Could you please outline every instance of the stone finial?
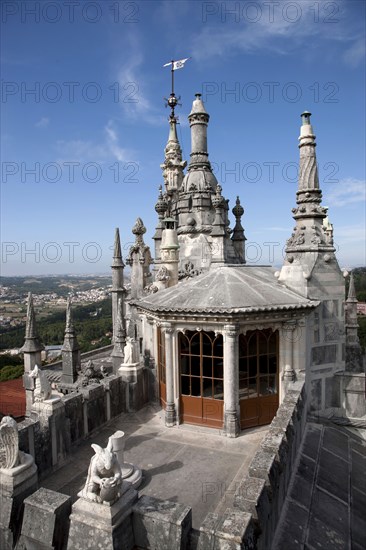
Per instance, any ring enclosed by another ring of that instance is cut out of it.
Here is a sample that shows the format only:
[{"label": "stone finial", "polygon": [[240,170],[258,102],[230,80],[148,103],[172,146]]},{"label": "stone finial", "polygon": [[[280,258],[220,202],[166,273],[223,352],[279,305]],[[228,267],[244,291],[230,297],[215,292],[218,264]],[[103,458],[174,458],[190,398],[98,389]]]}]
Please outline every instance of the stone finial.
[{"label": "stone finial", "polygon": [[241,218],[244,213],[244,208],[241,206],[239,196],[237,196],[236,203],[232,210],[232,212],[236,219],[236,223],[232,235],[231,239],[234,245],[234,248],[239,259],[241,263],[246,263],[245,256],[245,244],[246,238],[244,233],[244,229],[241,223]]},{"label": "stone finial", "polygon": [[160,184],[159,189],[159,194],[157,202],[155,206],[155,210],[158,214],[160,219],[161,218],[162,218],[167,209],[168,205],[168,204],[162,192],[162,187]]},{"label": "stone finial", "polygon": [[65,332],[70,333],[68,332],[73,332],[74,330],[72,315],[71,304],[71,299],[70,295],[67,299],[66,314],[66,323]]},{"label": "stone finial", "polygon": [[241,206],[239,196],[237,196],[236,203],[236,204],[232,210],[232,212],[238,221],[238,217],[239,219],[243,216],[244,212],[244,208]]},{"label": "stone finial", "polygon": [[37,329],[36,322],[34,307],[33,302],[33,297],[30,291],[28,295],[27,316],[26,321],[25,342],[20,351],[30,353],[40,351],[44,349],[44,348],[40,342]]},{"label": "stone finial", "polygon": [[146,228],[143,223],[142,219],[139,217],[138,217],[132,229],[132,233],[136,236],[136,239],[137,241],[142,239],[142,237],[146,232]]},{"label": "stone finial", "polygon": [[19,444],[18,427],[16,422],[13,418],[6,416],[1,420],[0,427],[0,468],[5,469],[11,469],[17,466],[19,462]]},{"label": "stone finial", "polygon": [[71,304],[71,297],[69,296],[67,300],[66,313],[66,317],[65,334],[63,346],[61,351],[74,351],[79,350],[79,347],[74,327],[73,322],[73,318]]},{"label": "stone finial", "polygon": [[222,189],[221,185],[218,184],[216,188],[216,192],[215,195],[213,195],[211,200],[213,205],[215,209],[219,208],[223,206],[225,201],[224,197],[222,195]]},{"label": "stone finial", "polygon": [[124,266],[122,258],[121,246],[119,228],[116,228],[115,231],[114,249],[113,258],[113,266],[120,266],[124,267]]}]

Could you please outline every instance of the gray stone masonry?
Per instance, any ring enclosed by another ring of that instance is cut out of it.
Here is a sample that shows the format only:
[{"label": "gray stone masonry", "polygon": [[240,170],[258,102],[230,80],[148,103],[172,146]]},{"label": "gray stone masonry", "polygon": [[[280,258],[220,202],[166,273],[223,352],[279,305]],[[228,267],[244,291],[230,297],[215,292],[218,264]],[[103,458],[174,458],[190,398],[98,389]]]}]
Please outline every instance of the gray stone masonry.
[{"label": "gray stone masonry", "polygon": [[0,468],[0,546],[1,550],[12,550],[15,542],[19,535],[21,521],[23,500],[38,488],[37,468],[32,457],[27,454],[20,453],[20,463],[13,468],[6,469]]},{"label": "gray stone masonry", "polygon": [[137,499],[137,491],[131,487],[114,503],[110,506],[89,501],[83,498],[79,498],[72,507],[72,513],[70,517],[70,532],[67,546],[68,550],[84,550],[88,549],[93,550],[101,548],[112,550],[132,550],[134,546],[134,541],[131,518],[132,508]]},{"label": "gray stone masonry", "polygon": [[267,433],[249,465],[248,474],[240,483],[235,492],[234,503],[235,510],[243,512],[243,521],[247,522],[247,514],[251,515],[251,528],[244,533],[243,543],[248,548],[269,549],[272,541],[286,496],[291,476],[291,472],[296,459],[297,452],[300,446],[305,425],[304,402],[304,383],[300,381],[292,385],[293,389],[289,390],[274,419],[271,424]]},{"label": "gray stone masonry", "polygon": [[308,423],[298,461],[293,473],[289,490],[282,512],[271,550],[295,549],[320,550],[346,550],[365,550],[366,546],[366,444],[365,440],[345,428],[337,427],[328,423],[319,424]]},{"label": "gray stone masonry", "polygon": [[146,495],[141,497],[133,509],[133,529],[136,546],[142,548],[155,548],[160,550],[185,549],[188,545],[188,536],[192,526],[192,511],[190,507],[175,502],[163,501]]},{"label": "gray stone masonry", "polygon": [[24,513],[20,540],[17,545],[17,550],[65,550],[68,536],[69,518],[71,511],[71,497],[43,488],[41,488],[24,501]]}]

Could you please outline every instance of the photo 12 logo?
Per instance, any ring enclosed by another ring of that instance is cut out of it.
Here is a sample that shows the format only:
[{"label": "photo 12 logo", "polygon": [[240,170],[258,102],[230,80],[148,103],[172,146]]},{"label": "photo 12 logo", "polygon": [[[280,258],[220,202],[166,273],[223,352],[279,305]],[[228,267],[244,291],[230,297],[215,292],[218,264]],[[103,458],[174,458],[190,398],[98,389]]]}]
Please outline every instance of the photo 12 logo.
[{"label": "photo 12 logo", "polygon": [[139,163],[132,161],[124,162],[116,161],[112,164],[108,166],[93,162],[82,163],[75,161],[51,162],[42,164],[38,162],[33,163],[5,161],[1,163],[1,181],[3,184],[12,183],[49,183],[54,184],[61,181],[73,184],[77,182],[95,183],[100,181],[104,178],[108,181],[112,179],[113,183],[121,183],[134,184],[139,183],[139,179],[136,177],[139,171]]},{"label": "photo 12 logo", "polygon": [[202,22],[207,23],[220,21],[222,23],[244,23],[249,24],[262,23],[267,23],[274,24],[280,22],[285,22],[289,24],[295,24],[305,18],[314,23],[319,23],[334,24],[339,22],[340,9],[339,2],[332,1],[308,2],[304,1],[298,2],[291,1],[287,2],[270,0],[272,1],[246,1],[202,2]]},{"label": "photo 12 logo", "polygon": [[60,22],[67,22],[72,24],[80,20],[89,24],[95,24],[104,20],[115,23],[122,23],[131,24],[139,22],[139,3],[132,1],[117,1],[113,2],[103,1],[78,1],[70,0],[58,1],[6,0],[1,2],[1,20],[3,24],[9,23],[17,20],[23,24],[40,23],[56,24]]}]

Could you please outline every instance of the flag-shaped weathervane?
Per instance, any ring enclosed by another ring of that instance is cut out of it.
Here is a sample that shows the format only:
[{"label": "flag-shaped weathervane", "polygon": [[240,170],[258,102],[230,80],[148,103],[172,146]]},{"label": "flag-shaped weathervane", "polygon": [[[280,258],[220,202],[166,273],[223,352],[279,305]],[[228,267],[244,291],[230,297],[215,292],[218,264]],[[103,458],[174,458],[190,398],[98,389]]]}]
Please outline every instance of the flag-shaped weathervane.
[{"label": "flag-shaped weathervane", "polygon": [[186,62],[186,61],[191,58],[184,58],[186,59],[177,60],[173,60],[163,65],[163,67],[171,67],[172,84],[172,88],[171,92],[170,97],[166,100],[172,111],[171,114],[171,118],[175,118],[175,115],[174,110],[180,98],[176,98],[174,91],[174,71],[183,68]]}]

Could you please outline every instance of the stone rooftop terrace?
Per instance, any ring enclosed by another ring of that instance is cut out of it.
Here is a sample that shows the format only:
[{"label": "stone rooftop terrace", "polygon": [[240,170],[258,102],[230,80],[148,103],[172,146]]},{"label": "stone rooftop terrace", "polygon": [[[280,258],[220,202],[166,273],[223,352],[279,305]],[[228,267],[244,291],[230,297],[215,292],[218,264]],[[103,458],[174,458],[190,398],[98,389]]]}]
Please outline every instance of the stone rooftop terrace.
[{"label": "stone rooftop terrace", "polygon": [[126,433],[125,461],[133,463],[143,470],[143,481],[139,489],[139,493],[192,506],[193,527],[198,529],[209,512],[222,512],[232,504],[235,489],[246,474],[248,467],[268,428],[267,426],[248,430],[236,439],[224,438],[218,430],[185,425],[172,428],[165,428],[160,407],[149,405],[136,413],[125,413],[112,421],[97,434],[86,441],[75,450],[67,464],[41,482],[40,486],[70,495],[76,500],[78,492],[84,485],[90,460],[94,453],[90,443],[97,443],[105,447],[109,436],[117,430],[122,430]]}]

